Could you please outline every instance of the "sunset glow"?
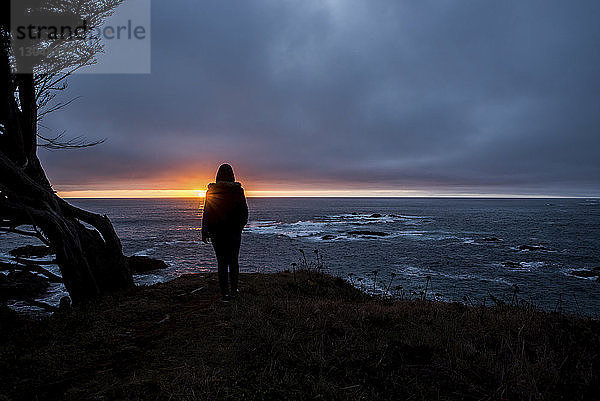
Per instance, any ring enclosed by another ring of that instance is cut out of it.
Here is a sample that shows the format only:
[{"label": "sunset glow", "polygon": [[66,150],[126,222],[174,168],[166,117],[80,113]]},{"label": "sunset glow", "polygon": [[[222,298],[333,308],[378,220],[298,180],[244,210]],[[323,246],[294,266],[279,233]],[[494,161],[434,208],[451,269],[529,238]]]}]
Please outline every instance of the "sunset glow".
[{"label": "sunset glow", "polygon": [[58,191],[59,195],[66,198],[169,198],[192,197],[204,197],[206,190],[181,190],[159,189],[136,189],[134,190],[84,190]]},{"label": "sunset glow", "polygon": [[[419,190],[330,190],[323,189],[319,190],[246,190],[246,197],[371,197],[458,197],[481,198],[560,198],[561,196],[540,193],[527,195],[506,193],[488,193],[425,191]],[[206,190],[199,190],[195,189],[187,190],[155,189],[137,189],[135,190],[85,190],[59,191],[59,196],[67,198],[150,198],[181,198],[204,197]]]}]

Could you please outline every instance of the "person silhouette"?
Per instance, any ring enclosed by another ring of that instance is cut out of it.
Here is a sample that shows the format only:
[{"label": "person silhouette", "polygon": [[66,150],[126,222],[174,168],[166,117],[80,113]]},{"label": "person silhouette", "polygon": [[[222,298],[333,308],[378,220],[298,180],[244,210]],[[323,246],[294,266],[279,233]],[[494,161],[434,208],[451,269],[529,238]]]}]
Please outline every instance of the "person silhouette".
[{"label": "person silhouette", "polygon": [[[239,293],[238,287],[239,265],[238,259],[241,240],[241,233],[248,220],[248,209],[244,191],[240,183],[236,182],[232,167],[228,164],[222,164],[217,171],[215,183],[210,183],[205,196],[202,223],[202,240],[205,244],[211,241],[217,258],[219,283],[223,302],[227,302],[231,296],[236,297]],[[231,287],[231,294],[229,290],[228,274]]]}]

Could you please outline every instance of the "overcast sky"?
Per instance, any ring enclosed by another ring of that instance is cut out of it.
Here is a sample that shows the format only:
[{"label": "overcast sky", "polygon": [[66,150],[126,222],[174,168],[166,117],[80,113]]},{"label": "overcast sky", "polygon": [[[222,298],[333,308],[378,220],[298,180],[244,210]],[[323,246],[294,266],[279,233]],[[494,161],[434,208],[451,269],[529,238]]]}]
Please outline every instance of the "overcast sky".
[{"label": "overcast sky", "polygon": [[79,75],[71,78],[67,96],[83,96],[75,104],[43,121],[49,131],[107,139],[101,146],[79,151],[41,152],[42,159],[57,190],[147,188],[178,189],[204,188],[220,162],[231,161],[239,177],[253,189],[349,189],[420,190],[435,193],[487,193],[600,196],[600,5],[599,1],[365,0],[263,0],[241,1],[169,0],[152,3],[152,73],[148,75]]}]

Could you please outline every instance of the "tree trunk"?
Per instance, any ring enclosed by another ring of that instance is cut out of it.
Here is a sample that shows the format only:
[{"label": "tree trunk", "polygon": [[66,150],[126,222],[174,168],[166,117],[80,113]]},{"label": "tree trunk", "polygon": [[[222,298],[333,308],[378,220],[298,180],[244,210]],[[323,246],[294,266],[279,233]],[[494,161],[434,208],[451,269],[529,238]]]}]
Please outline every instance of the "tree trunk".
[{"label": "tree trunk", "polygon": [[[0,215],[5,220],[10,219],[11,226],[28,225],[36,227],[42,232],[47,242],[56,252],[56,259],[61,271],[64,283],[71,296],[73,303],[80,303],[97,296],[118,290],[130,288],[134,286],[131,272],[122,251],[121,243],[108,218],[76,208],[57,196],[51,188],[38,184],[13,162],[0,152],[0,175],[2,179],[0,185]],[[94,229],[85,227],[84,222]]]},{"label": "tree trunk", "polygon": [[76,208],[57,196],[53,190],[37,157],[37,117],[36,90],[33,74],[13,74],[9,69],[8,42],[0,44],[0,123],[0,228],[9,231],[23,225],[29,225],[43,233],[38,236],[56,251],[56,258],[66,287],[74,303],[80,303],[102,294],[134,287],[133,277],[123,253],[121,243],[108,218]]}]

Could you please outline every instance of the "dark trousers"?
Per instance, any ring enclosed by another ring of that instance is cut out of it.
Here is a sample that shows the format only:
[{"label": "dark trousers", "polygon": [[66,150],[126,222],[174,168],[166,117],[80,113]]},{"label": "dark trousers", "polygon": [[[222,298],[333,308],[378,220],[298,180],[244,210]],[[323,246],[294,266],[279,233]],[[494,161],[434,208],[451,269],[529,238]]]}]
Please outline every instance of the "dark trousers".
[{"label": "dark trousers", "polygon": [[212,240],[214,250],[216,254],[218,265],[218,274],[221,292],[222,295],[229,295],[228,274],[232,292],[236,291],[238,287],[239,266],[238,259],[241,240],[241,232],[217,232]]}]

